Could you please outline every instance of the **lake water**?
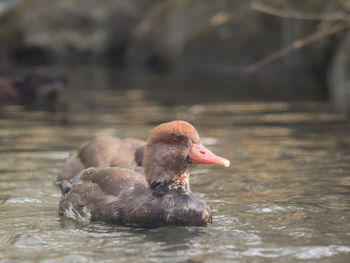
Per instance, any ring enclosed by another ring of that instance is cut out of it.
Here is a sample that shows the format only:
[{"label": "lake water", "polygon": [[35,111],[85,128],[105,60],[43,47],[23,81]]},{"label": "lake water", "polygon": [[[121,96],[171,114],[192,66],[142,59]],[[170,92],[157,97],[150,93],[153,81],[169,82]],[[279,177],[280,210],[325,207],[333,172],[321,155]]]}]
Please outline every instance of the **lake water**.
[{"label": "lake water", "polygon": [[[191,86],[165,75],[113,72],[101,70],[73,68],[59,72],[67,76],[70,85],[63,92],[57,107],[46,110],[11,105],[2,107],[0,111],[0,262],[225,262],[350,262],[350,123],[341,115],[332,112],[325,101],[290,102],[249,100],[239,101],[234,98],[234,87],[229,82],[191,81]],[[148,229],[113,226],[102,223],[82,224],[57,215],[60,192],[53,182],[67,157],[85,141],[97,135],[111,135],[146,139],[149,130],[157,124],[174,119],[183,119],[189,121],[197,128],[204,144],[217,153],[231,160],[231,167],[200,166],[191,173],[191,188],[208,203],[213,213],[213,223],[205,227],[177,227],[173,226]]]}]

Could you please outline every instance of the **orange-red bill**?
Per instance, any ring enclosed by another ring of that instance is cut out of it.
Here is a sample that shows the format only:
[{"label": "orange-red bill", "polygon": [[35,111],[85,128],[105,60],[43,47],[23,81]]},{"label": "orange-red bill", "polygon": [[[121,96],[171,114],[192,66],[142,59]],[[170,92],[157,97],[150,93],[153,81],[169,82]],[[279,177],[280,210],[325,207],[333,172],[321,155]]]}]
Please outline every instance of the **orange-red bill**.
[{"label": "orange-red bill", "polygon": [[230,161],[211,152],[211,151],[201,144],[194,144],[191,148],[189,155],[190,159],[193,164],[207,164],[222,165],[226,167],[230,167]]}]

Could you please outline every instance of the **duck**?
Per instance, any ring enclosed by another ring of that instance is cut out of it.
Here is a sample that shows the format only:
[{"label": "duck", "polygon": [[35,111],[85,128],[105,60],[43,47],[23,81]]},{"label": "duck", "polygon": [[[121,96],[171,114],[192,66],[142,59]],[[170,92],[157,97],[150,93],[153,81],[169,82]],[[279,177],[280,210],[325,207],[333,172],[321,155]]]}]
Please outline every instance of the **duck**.
[{"label": "duck", "polygon": [[71,189],[62,195],[59,205],[59,214],[80,221],[99,221],[113,224],[150,227],[155,227],[169,225],[196,226],[203,226],[212,222],[212,216],[208,205],[197,195],[192,192],[190,186],[190,171],[199,164],[221,165],[229,168],[230,161],[213,153],[200,142],[200,138],[197,131],[190,123],[180,120],[176,120],[161,124],[151,130],[146,143],[142,162],[142,166],[116,167],[91,167],[84,170],[73,177]]},{"label": "duck", "polygon": [[14,104],[29,105],[50,105],[58,100],[59,94],[67,85],[67,80],[63,77],[47,76],[49,75],[29,72],[23,72],[16,70],[7,71],[0,69],[0,102],[4,104]]},{"label": "duck", "polygon": [[142,140],[131,138],[122,138],[107,136],[99,136],[83,144],[78,151],[69,157],[63,167],[56,180],[56,185],[60,188],[62,193],[66,193],[71,189],[73,177],[83,170],[92,167],[105,167],[128,166],[142,166],[142,160],[146,142]]}]

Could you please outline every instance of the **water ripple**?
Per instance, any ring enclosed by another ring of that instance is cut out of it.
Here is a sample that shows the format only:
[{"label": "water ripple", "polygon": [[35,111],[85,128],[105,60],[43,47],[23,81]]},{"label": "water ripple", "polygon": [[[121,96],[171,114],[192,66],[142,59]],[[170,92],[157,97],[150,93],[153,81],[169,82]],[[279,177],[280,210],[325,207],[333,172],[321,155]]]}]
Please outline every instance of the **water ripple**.
[{"label": "water ripple", "polygon": [[285,256],[293,256],[297,259],[309,260],[314,259],[321,259],[321,258],[334,256],[341,253],[346,253],[346,254],[350,253],[350,247],[346,246],[338,246],[332,245],[330,246],[321,246],[299,247],[294,247],[272,248],[251,248],[246,251],[239,253],[243,256],[254,257],[273,258],[277,258]]}]

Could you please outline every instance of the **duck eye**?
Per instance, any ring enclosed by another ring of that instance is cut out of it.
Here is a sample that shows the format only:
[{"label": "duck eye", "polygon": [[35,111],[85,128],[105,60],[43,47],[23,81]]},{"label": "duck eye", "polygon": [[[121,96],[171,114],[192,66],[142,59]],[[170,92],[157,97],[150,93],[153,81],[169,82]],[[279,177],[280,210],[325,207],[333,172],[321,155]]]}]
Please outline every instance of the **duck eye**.
[{"label": "duck eye", "polygon": [[172,144],[174,144],[174,145],[178,143],[178,139],[172,139]]}]

